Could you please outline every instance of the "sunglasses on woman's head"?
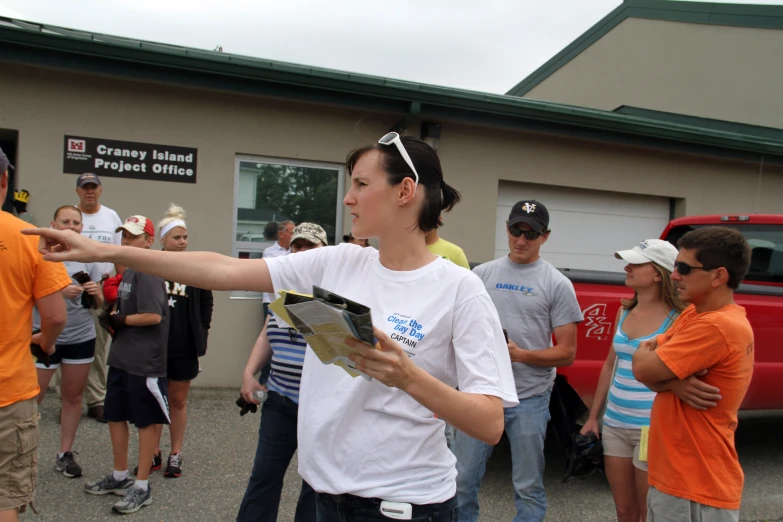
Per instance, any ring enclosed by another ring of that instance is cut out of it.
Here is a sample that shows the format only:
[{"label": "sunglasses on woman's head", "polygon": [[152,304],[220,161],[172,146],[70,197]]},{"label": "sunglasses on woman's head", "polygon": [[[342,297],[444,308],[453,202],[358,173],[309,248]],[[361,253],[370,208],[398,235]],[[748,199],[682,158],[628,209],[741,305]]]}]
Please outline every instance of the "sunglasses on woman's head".
[{"label": "sunglasses on woman's head", "polygon": [[380,139],[378,141],[379,144],[386,146],[395,145],[406,163],[410,168],[415,176],[415,180],[414,197],[419,181],[419,176],[414,166],[412,161],[405,148],[398,133],[396,132],[389,132]]},{"label": "sunglasses on woman's head", "polygon": [[535,240],[543,234],[541,232],[537,232],[533,230],[524,230],[514,227],[508,227],[509,232],[513,237],[517,238],[523,235],[528,240]]},{"label": "sunglasses on woman's head", "polygon": [[692,270],[697,269],[705,271],[713,270],[715,268],[711,268],[703,266],[692,266],[684,262],[676,262],[674,267],[680,274],[684,276],[690,274]]}]

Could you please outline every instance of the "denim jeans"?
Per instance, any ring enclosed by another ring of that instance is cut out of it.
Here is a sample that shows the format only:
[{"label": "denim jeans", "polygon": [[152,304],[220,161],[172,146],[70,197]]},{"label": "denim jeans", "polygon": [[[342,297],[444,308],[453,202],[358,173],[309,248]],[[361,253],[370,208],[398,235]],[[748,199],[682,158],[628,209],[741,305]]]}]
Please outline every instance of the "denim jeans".
[{"label": "denim jeans", "polygon": [[[512,458],[512,473],[517,513],[513,522],[541,522],[545,517],[547,505],[543,482],[544,464],[544,443],[547,424],[550,418],[549,409],[551,390],[542,394],[520,400],[520,404],[514,407],[504,409],[505,423],[505,430],[510,443]],[[479,517],[479,490],[493,447],[457,431],[454,451],[457,458],[457,496],[459,503],[459,522],[477,522]]]},{"label": "denim jeans", "polygon": [[[297,448],[297,423],[298,403],[270,390],[267,400],[263,405],[254,465],[237,517],[237,521],[244,522],[255,521],[262,522],[276,522],[284,477],[291,460]],[[303,480],[296,509],[295,522],[315,522],[316,518],[315,491]]]},{"label": "denim jeans", "polygon": [[[317,522],[367,522],[382,521],[389,522],[391,518],[381,514],[380,509],[381,499],[362,498],[351,495],[332,495],[318,493],[317,498]],[[456,496],[440,504],[413,505],[413,509],[411,521],[416,522],[458,522],[458,506]]]}]

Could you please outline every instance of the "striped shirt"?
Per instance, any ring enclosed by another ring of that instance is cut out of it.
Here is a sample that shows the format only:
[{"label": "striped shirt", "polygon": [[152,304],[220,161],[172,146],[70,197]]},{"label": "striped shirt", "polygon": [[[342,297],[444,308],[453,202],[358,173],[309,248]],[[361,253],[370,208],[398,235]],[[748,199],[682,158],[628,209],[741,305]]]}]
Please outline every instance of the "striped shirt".
[{"label": "striped shirt", "polygon": [[624,310],[613,341],[613,348],[617,357],[617,364],[608,396],[606,411],[604,415],[604,424],[615,428],[636,429],[650,425],[651,408],[656,394],[634,378],[632,371],[632,357],[641,342],[651,339],[664,332],[673,321],[677,312],[672,312],[657,331],[650,335],[635,339],[629,339],[621,327],[629,310]]},{"label": "striped shirt", "polygon": [[294,328],[279,327],[274,315],[271,315],[267,327],[267,336],[273,352],[271,363],[271,369],[267,384],[267,388],[298,403],[302,369],[307,345],[302,336]]}]

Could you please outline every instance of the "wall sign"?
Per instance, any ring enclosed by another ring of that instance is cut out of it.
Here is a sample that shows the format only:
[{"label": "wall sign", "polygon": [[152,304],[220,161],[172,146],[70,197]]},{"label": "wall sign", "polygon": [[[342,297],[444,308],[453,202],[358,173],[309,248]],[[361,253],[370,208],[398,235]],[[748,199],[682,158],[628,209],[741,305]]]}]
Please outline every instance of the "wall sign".
[{"label": "wall sign", "polygon": [[197,183],[197,149],[184,147],[112,140],[108,139],[71,136],[65,135],[64,140],[64,151],[63,172],[67,174],[81,174],[89,172],[102,176],[136,179],[188,183]]}]

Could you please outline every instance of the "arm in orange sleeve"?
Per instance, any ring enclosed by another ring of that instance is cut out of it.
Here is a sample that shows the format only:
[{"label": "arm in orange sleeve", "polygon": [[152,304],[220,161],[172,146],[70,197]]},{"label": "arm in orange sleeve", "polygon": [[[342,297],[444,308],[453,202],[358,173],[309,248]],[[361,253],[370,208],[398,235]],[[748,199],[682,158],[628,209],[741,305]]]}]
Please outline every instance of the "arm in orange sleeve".
[{"label": "arm in orange sleeve", "polygon": [[700,371],[710,368],[725,358],[728,353],[728,345],[719,329],[713,324],[706,320],[696,320],[681,330],[664,344],[660,345],[656,352],[665,365],[680,379],[684,379]]},{"label": "arm in orange sleeve", "polygon": [[659,346],[652,350],[642,343],[633,357],[633,370],[635,378],[644,384],[653,384],[672,379],[685,379],[691,375],[711,367],[725,357],[728,347],[721,333],[714,325],[707,321],[696,319],[670,336],[665,335],[657,339]]}]

